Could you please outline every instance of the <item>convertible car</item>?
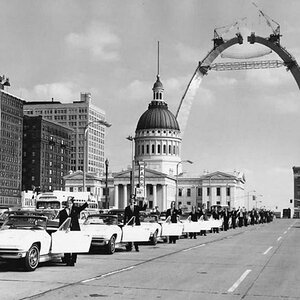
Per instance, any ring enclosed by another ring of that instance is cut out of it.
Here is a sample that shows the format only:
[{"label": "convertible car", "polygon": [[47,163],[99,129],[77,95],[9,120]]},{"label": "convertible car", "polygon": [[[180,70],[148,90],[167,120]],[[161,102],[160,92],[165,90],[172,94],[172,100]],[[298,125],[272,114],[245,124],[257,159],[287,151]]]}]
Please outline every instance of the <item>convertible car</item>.
[{"label": "convertible car", "polygon": [[112,254],[115,252],[116,246],[121,246],[125,245],[127,251],[131,248],[126,244],[129,242],[144,242],[149,241],[150,235],[150,229],[142,226],[135,226],[126,224],[124,225],[119,225],[118,216],[110,214],[94,214],[88,216],[85,222],[81,225],[81,230],[92,236],[91,246],[95,246],[97,247],[104,248],[108,254]]},{"label": "convertible car", "polygon": [[153,214],[142,214],[140,218],[141,226],[146,227],[144,228],[149,228],[150,232],[150,238],[149,240],[150,244],[155,245],[156,245],[159,240],[163,240],[161,233],[162,233],[162,227],[160,223],[159,224],[159,219],[157,215]]},{"label": "convertible car", "polygon": [[9,215],[0,230],[0,259],[5,260],[18,260],[23,266],[26,271],[33,271],[37,268],[39,263],[56,259],[63,256],[63,253],[87,253],[89,250],[92,237],[81,231],[69,231],[70,221],[70,217],[62,224],[60,228],[51,234],[47,233],[47,222],[48,218],[45,216],[36,214],[16,214]]}]

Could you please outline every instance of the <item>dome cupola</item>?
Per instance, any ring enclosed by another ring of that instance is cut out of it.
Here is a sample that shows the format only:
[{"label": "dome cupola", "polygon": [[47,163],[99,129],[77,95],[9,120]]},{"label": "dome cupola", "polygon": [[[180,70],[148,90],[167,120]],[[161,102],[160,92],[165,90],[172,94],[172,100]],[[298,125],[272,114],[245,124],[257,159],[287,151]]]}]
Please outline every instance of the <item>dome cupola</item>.
[{"label": "dome cupola", "polygon": [[180,130],[179,125],[175,117],[172,112],[168,110],[168,106],[163,97],[163,93],[164,89],[161,81],[159,75],[157,75],[157,79],[153,86],[153,99],[149,105],[148,110],[143,113],[139,120],[137,125],[136,130],[153,129],[157,129]]}]

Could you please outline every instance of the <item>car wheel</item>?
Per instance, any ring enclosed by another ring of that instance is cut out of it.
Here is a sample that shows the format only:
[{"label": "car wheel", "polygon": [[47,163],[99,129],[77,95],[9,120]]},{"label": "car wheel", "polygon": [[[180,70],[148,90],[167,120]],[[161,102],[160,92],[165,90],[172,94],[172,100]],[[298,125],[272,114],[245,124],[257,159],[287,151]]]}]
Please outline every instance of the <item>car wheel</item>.
[{"label": "car wheel", "polygon": [[28,251],[26,255],[24,265],[25,263],[25,270],[28,271],[34,271],[37,267],[39,263],[39,259],[40,253],[38,246],[35,244],[33,244]]},{"label": "car wheel", "polygon": [[106,248],[108,254],[113,254],[115,251],[115,244],[116,240],[115,236],[112,236],[109,241],[107,246],[107,250]]},{"label": "car wheel", "polygon": [[157,243],[157,233],[158,235],[157,231],[155,231],[151,239],[151,243],[152,245],[156,245]]}]

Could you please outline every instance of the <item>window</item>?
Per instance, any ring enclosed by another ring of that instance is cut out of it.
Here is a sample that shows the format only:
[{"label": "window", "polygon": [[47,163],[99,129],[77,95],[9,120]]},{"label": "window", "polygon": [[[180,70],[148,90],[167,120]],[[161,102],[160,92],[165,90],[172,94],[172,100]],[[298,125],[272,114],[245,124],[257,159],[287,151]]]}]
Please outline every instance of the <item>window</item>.
[{"label": "window", "polygon": [[210,188],[208,186],[207,191],[207,196],[210,196]]},{"label": "window", "polygon": [[189,187],[187,190],[187,197],[191,197],[191,189]]},{"label": "window", "polygon": [[153,195],[153,186],[151,184],[149,187],[149,194],[152,195]]},{"label": "window", "polygon": [[191,202],[189,201],[187,201],[187,205],[191,205]]},{"label": "window", "polygon": [[152,154],[156,153],[155,152],[155,145],[153,143],[152,148]]},{"label": "window", "polygon": [[219,187],[217,187],[216,191],[216,195],[219,196],[221,195],[221,188]]},{"label": "window", "polygon": [[230,187],[227,187],[226,195],[229,197],[230,195]]},{"label": "window", "polygon": [[74,190],[74,188],[72,187],[70,187],[70,192],[73,192]]},{"label": "window", "polygon": [[202,188],[198,188],[198,196],[201,197],[202,195]]},{"label": "window", "polygon": [[181,197],[182,197],[182,189],[180,187],[178,190],[178,196]]},{"label": "window", "polygon": [[160,154],[161,152],[161,145],[157,145],[157,153]]}]

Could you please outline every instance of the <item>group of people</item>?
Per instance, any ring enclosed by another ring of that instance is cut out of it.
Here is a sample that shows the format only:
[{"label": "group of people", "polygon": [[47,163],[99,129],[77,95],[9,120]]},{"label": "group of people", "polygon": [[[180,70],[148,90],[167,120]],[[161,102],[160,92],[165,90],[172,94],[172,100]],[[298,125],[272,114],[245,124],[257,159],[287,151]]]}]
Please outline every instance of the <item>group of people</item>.
[{"label": "group of people", "polygon": [[[274,213],[272,211],[264,209],[253,209],[249,211],[244,207],[240,207],[237,209],[234,208],[230,209],[227,207],[222,207],[215,206],[211,209],[207,210],[203,208],[197,208],[194,205],[189,213],[188,219],[192,222],[197,222],[199,219],[204,221],[209,219],[210,217],[215,220],[223,220],[221,229],[226,231],[230,228],[233,228],[257,224],[268,223],[272,221],[274,217]],[[182,210],[180,207],[176,208],[175,201],[171,201],[171,206],[166,212],[166,222],[176,223],[180,221],[180,216],[182,216]],[[178,237],[174,236],[169,236],[169,243],[176,243]],[[190,232],[188,237],[196,239],[198,232]],[[211,229],[213,233],[219,233],[220,227],[215,227]],[[199,234],[206,236],[206,230],[201,230]]]},{"label": "group of people", "polygon": [[[272,221],[274,217],[273,212],[265,209],[254,209],[247,211],[245,207],[234,209],[236,208],[229,209],[226,207],[223,208],[215,207],[209,210],[193,206],[187,218],[192,222],[196,222],[199,220],[206,220],[210,217],[216,220],[223,219],[223,230],[226,231],[231,227],[233,228],[263,223],[267,223]],[[66,219],[70,218],[70,231],[80,231],[80,226],[78,221],[80,212],[84,210],[89,204],[85,203],[79,207],[74,205],[74,198],[70,197],[68,200],[64,209],[59,212],[59,227],[64,223]],[[146,210],[148,204],[146,200],[144,201],[143,206],[137,205],[135,197],[131,197],[129,204],[125,209],[124,218],[124,224],[136,225],[140,225],[140,212]],[[175,201],[172,201],[170,207],[166,212],[166,222],[175,223],[180,222],[180,218],[183,214],[181,207],[176,207]],[[77,253],[64,253],[64,260],[68,266],[74,266],[77,259]],[[133,244],[137,253],[139,250],[139,243],[136,242],[127,244],[127,250],[132,250]],[[176,243],[178,236],[169,236],[169,243]],[[197,238],[197,232],[188,233],[190,238]],[[212,228],[212,232],[218,233],[220,228]],[[206,235],[206,230],[201,230],[199,234],[202,235]],[[160,214],[157,207],[155,207],[155,213]]]}]

